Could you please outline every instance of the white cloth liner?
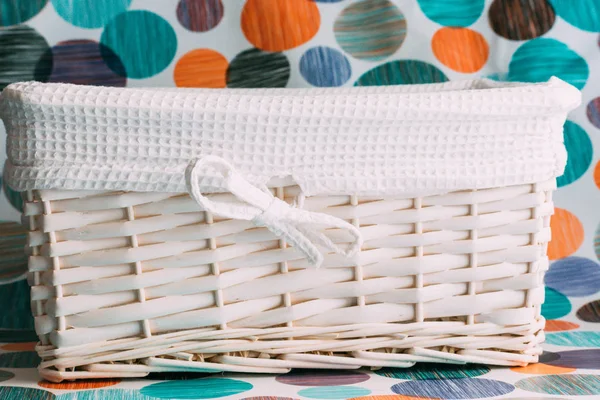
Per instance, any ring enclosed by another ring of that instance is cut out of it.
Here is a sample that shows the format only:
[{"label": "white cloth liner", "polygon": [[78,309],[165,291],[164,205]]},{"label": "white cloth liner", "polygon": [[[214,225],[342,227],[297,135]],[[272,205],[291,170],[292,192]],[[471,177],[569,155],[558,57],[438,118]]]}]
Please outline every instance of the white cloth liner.
[{"label": "white cloth liner", "polygon": [[[5,170],[6,181],[14,190],[55,189],[188,192],[184,173],[191,161],[208,156],[217,156],[227,161],[253,185],[264,185],[272,178],[292,176],[306,195],[325,194],[388,195],[423,192],[443,192],[540,182],[562,174],[566,161],[562,127],[568,112],[581,103],[579,91],[556,77],[546,83],[536,84],[504,83],[487,80],[455,81],[442,84],[378,87],[310,89],[155,89],[113,88],[30,82],[11,84],[3,91],[0,112],[6,126],[8,158]],[[201,192],[223,191],[225,183],[216,171],[207,167],[197,178]]]}]

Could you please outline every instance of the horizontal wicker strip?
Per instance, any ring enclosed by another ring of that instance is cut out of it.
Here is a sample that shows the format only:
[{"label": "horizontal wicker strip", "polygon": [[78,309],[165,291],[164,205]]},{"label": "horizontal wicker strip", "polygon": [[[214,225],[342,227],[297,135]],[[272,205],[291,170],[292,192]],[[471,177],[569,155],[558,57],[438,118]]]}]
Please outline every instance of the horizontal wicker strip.
[{"label": "horizontal wicker strip", "polygon": [[[41,375],[48,380],[111,377],[135,377],[162,371],[220,371],[282,373],[294,368],[409,367],[416,362],[475,363],[518,366],[537,361],[544,338],[540,305],[544,300],[543,273],[548,269],[547,243],[550,239],[551,194],[556,183],[550,182],[417,197],[385,198],[346,196],[319,196],[306,198],[301,206],[309,210],[331,214],[359,226],[365,242],[359,254],[352,260],[333,254],[326,255],[321,269],[311,268],[301,253],[263,228],[255,228],[251,222],[219,219],[202,210],[188,195],[163,193],[66,191],[52,190],[27,192],[23,221],[29,226],[29,276],[37,332],[40,337]],[[295,203],[300,192],[295,185],[271,188],[278,198]],[[332,229],[325,232],[335,244],[351,240],[346,231]]]}]

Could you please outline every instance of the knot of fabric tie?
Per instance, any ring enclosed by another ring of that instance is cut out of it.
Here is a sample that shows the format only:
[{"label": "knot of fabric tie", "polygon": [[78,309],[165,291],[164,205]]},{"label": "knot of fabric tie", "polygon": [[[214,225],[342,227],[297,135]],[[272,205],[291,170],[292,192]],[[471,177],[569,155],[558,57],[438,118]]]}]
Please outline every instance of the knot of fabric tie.
[{"label": "knot of fabric tie", "polygon": [[[362,246],[362,236],[357,227],[339,218],[326,214],[309,211],[291,206],[284,201],[276,197],[266,188],[261,189],[247,181],[228,161],[216,156],[207,156],[201,159],[191,161],[186,171],[186,183],[189,194],[204,210],[220,217],[252,221],[254,225],[267,228],[278,237],[284,239],[291,245],[303,253],[311,265],[318,267],[323,263],[323,255],[317,246],[323,247],[327,250],[349,257],[353,256]],[[203,195],[200,185],[200,178],[210,169],[217,170],[223,177],[222,189],[230,192],[243,203],[236,203],[221,201],[214,201]],[[353,237],[353,241],[345,246],[339,246],[318,229],[319,227],[345,229]]]}]

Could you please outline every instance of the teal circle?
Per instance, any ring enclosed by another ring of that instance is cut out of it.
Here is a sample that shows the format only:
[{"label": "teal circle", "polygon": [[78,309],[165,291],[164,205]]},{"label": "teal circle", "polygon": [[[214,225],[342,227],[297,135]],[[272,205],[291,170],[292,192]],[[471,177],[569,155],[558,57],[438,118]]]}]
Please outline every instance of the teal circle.
[{"label": "teal circle", "polygon": [[[4,329],[28,330],[34,328],[34,320],[31,314],[30,287],[25,279],[8,284],[2,285],[0,289],[0,316],[0,342],[8,342],[7,338],[2,338],[2,334],[8,332]],[[0,248],[0,255],[2,252],[2,248]]]},{"label": "teal circle", "polygon": [[541,313],[546,319],[550,320],[557,319],[563,317],[568,314],[571,310],[571,305],[569,299],[565,296],[559,292],[546,286],[545,291],[545,301],[542,306]]},{"label": "teal circle", "polygon": [[15,191],[11,188],[0,178],[0,188],[4,192],[5,196],[11,205],[17,210],[23,212],[23,199],[20,193]]},{"label": "teal circle", "polygon": [[395,379],[412,380],[439,379],[451,379],[472,378],[483,375],[491,371],[489,368],[483,365],[471,364],[462,365],[429,363],[418,363],[414,366],[409,368],[383,368],[374,371],[375,374]]},{"label": "teal circle", "polygon": [[20,351],[16,352],[12,352],[0,353],[0,367],[5,368],[36,368],[40,364],[41,360],[37,353],[33,351]]},{"label": "teal circle", "polygon": [[520,46],[515,52],[512,57],[509,65],[508,80],[522,82],[544,82],[553,76],[555,76],[571,84],[579,89],[583,88],[589,76],[589,68],[585,60],[578,54],[563,43],[554,39],[538,38],[527,42]]},{"label": "teal circle", "polygon": [[485,0],[418,0],[418,3],[423,13],[431,20],[443,26],[460,27],[466,27],[474,23],[481,15],[484,9],[485,4]]},{"label": "teal circle", "polygon": [[564,331],[562,332],[554,332],[546,334],[546,343],[559,346],[580,347],[600,347],[600,332],[596,331]]},{"label": "teal circle", "polygon": [[593,145],[586,131],[579,125],[571,121],[567,120],[564,125],[563,129],[564,135],[564,142],[568,155],[567,163],[563,175],[557,178],[557,185],[560,187],[570,184],[580,178],[587,170],[591,164],[593,156]]},{"label": "teal circle", "polygon": [[41,389],[29,387],[11,386],[0,387],[0,399],[13,400],[54,400],[56,399],[55,395],[48,391]]},{"label": "teal circle", "polygon": [[600,2],[597,0],[549,0],[555,11],[559,16],[570,24],[582,30],[592,32],[600,32]]},{"label": "teal circle", "polygon": [[364,396],[371,394],[370,390],[365,388],[353,386],[324,386],[320,387],[315,387],[299,390],[298,395],[309,398],[316,399],[325,399],[329,400],[342,399],[346,399],[355,397]]},{"label": "teal circle", "polygon": [[76,26],[83,28],[100,28],[106,25],[113,17],[122,12],[126,11],[132,0],[103,0],[99,1],[79,0],[52,0],[52,3],[57,13],[66,21]]},{"label": "teal circle", "polygon": [[[138,79],[146,78],[155,75],[165,69],[174,58],[177,47],[177,38],[173,29],[165,19],[151,12],[138,10],[120,13],[106,25],[101,37],[101,43],[112,52],[103,51],[103,57],[108,66],[117,73],[131,78]],[[115,59],[121,59],[119,63],[115,63]]]},{"label": "teal circle", "polygon": [[439,69],[433,65],[419,60],[395,60],[380,65],[366,72],[358,78],[354,85],[357,86],[376,86],[389,85],[418,84],[442,82],[448,81],[447,76]]},{"label": "teal circle", "polygon": [[246,381],[224,378],[205,378],[205,379],[174,381],[166,381],[150,385],[145,387],[140,390],[141,393],[148,396],[164,399],[209,399],[235,395],[251,390],[254,386]]},{"label": "teal circle", "polygon": [[0,27],[3,27],[20,24],[36,16],[47,4],[48,0],[0,0]]}]

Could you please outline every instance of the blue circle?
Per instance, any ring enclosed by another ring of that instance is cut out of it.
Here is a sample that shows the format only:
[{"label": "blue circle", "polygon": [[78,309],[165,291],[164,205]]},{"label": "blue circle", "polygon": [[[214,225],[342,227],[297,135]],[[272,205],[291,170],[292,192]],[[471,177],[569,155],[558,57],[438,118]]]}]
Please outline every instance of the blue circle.
[{"label": "blue circle", "polygon": [[347,82],[351,75],[351,67],[349,62],[346,58],[340,51],[327,47],[322,46],[309,49],[300,59],[300,72],[307,82],[314,86],[321,87],[329,87],[340,86]]},{"label": "blue circle", "polygon": [[567,120],[564,125],[563,130],[564,138],[564,142],[568,155],[567,163],[563,175],[557,178],[557,186],[561,187],[572,183],[581,177],[587,170],[592,163],[593,153],[593,145],[586,131],[579,125],[571,121]]},{"label": "blue circle", "polygon": [[597,0],[549,0],[555,11],[559,16],[570,24],[582,30],[592,32],[600,32],[600,2]]},{"label": "blue circle", "polygon": [[209,399],[234,395],[248,391],[252,389],[253,385],[246,381],[224,378],[206,378],[204,379],[173,381],[166,381],[144,387],[139,391],[143,394],[152,397],[167,399]]},{"label": "blue circle", "polygon": [[298,395],[309,398],[333,400],[338,399],[346,399],[363,396],[371,394],[370,390],[365,388],[353,386],[322,386],[320,387],[316,387],[299,390]]},{"label": "blue circle", "polygon": [[396,394],[420,397],[448,399],[474,399],[492,397],[504,395],[511,392],[515,389],[513,385],[495,380],[466,378],[464,379],[421,380],[402,382],[394,385],[390,388]]},{"label": "blue circle", "polygon": [[569,297],[579,297],[591,295],[600,291],[600,265],[596,262],[586,258],[573,256],[562,259],[555,262],[551,265],[545,276],[545,284],[549,287],[556,290]]},{"label": "blue circle", "polygon": [[132,0],[103,0],[99,1],[79,0],[52,0],[52,3],[57,13],[66,21],[78,27],[91,29],[94,28],[100,28],[106,25],[113,17],[122,12],[126,11]]},{"label": "blue circle", "polygon": [[[177,48],[177,38],[175,32],[168,22],[158,15],[148,11],[136,10],[119,14],[106,25],[101,37],[101,44],[111,50],[110,54],[101,48],[103,57],[107,65],[118,74],[137,79],[146,78],[157,74],[166,68],[174,58]],[[115,53],[119,57],[114,57]]]},{"label": "blue circle", "polygon": [[474,23],[481,15],[484,9],[485,4],[485,0],[446,0],[442,1],[438,0],[418,0],[418,3],[423,13],[431,20],[443,26],[456,27],[466,27]]},{"label": "blue circle", "polygon": [[436,83],[449,81],[447,77],[440,69],[435,66],[425,62],[417,60],[395,60],[380,65],[362,74],[355,83],[355,86],[375,86],[390,85],[413,84]]},{"label": "blue circle", "polygon": [[589,68],[585,60],[578,54],[563,43],[554,39],[542,38],[538,38],[527,42],[522,45],[516,50],[511,59],[509,66],[508,78],[510,81],[527,82],[545,82],[553,76],[555,76],[571,84],[581,90],[585,85],[589,76]]}]

